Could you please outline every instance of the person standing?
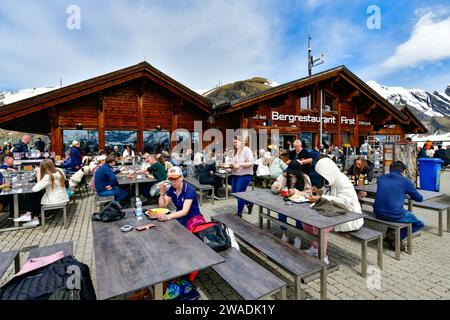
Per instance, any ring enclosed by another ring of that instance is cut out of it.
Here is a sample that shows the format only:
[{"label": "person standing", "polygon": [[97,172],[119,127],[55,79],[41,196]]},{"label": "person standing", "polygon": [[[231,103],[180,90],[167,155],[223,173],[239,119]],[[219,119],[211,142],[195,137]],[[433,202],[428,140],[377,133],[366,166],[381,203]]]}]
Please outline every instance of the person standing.
[{"label": "person standing", "polygon": [[[412,233],[416,232],[424,227],[424,223],[413,214],[404,208],[404,201],[407,194],[413,200],[419,202],[423,202],[423,196],[417,190],[411,181],[405,177],[407,168],[403,162],[399,161],[394,161],[390,167],[390,173],[379,177],[377,183],[377,191],[373,208],[375,216],[379,219],[395,222],[406,223],[412,223]],[[389,228],[386,234],[385,240],[393,250],[394,249],[395,231]],[[401,241],[407,237],[407,229],[403,228],[400,234]],[[401,250],[405,252],[405,246],[401,242]]]},{"label": "person standing", "polygon": [[40,137],[39,137],[37,141],[36,140],[35,145],[36,149],[40,151],[41,153],[45,151],[45,141],[44,143]]},{"label": "person standing", "polygon": [[[234,150],[233,155],[231,159],[232,179],[232,193],[238,192],[242,192],[246,191],[248,186],[252,179],[253,175],[253,168],[254,162],[253,153],[251,149],[245,145],[240,136],[236,136],[233,142],[234,146]],[[247,206],[248,212],[250,215],[253,207],[253,203],[248,203],[244,200],[238,199],[237,202],[237,215],[241,217],[245,205]]]},{"label": "person standing", "polygon": [[12,152],[15,153],[25,153],[29,151],[28,146],[31,140],[31,137],[28,135],[24,135],[20,141],[14,146]]}]

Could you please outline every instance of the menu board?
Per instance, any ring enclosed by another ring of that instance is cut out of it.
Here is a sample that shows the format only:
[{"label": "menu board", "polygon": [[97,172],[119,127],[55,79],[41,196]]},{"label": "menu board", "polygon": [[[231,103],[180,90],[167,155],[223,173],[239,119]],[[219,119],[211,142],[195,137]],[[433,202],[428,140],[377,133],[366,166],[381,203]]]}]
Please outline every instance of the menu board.
[{"label": "menu board", "polygon": [[395,161],[400,161],[404,163],[407,168],[407,172],[406,177],[416,185],[417,183],[417,155],[415,145],[414,143],[404,142],[398,142],[394,143],[385,143],[383,147],[383,160],[384,174],[390,173],[390,165]]}]

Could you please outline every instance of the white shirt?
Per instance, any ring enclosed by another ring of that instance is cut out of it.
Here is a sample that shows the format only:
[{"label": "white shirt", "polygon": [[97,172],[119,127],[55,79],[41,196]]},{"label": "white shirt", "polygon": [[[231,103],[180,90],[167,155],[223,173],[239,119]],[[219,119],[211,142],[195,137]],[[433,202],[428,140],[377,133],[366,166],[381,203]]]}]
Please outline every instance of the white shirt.
[{"label": "white shirt", "polygon": [[123,152],[123,158],[134,157],[135,157],[135,154],[133,150],[131,150],[131,156],[127,149],[126,148]]}]

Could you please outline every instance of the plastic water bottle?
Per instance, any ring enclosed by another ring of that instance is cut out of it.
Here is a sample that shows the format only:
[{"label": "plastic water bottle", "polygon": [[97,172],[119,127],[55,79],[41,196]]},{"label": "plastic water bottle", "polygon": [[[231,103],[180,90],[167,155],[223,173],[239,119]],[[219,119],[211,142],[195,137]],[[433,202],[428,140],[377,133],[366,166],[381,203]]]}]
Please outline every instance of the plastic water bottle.
[{"label": "plastic water bottle", "polygon": [[142,202],[141,202],[140,198],[136,198],[136,208],[135,215],[136,213],[137,220],[142,220],[143,218]]}]

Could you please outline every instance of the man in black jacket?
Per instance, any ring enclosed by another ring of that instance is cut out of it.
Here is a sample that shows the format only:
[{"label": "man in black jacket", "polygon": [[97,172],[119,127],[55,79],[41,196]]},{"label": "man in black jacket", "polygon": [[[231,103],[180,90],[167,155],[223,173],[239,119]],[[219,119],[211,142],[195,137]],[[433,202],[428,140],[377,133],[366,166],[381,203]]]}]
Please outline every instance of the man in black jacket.
[{"label": "man in black jacket", "polygon": [[299,162],[300,163],[302,172],[308,175],[309,175],[311,169],[311,165],[313,161],[307,149],[302,147],[302,144],[300,140],[296,140],[293,144],[294,148],[289,154],[289,160],[291,161],[295,160]]},{"label": "man in black jacket", "polygon": [[214,161],[213,161],[206,163],[195,166],[198,171],[198,178],[200,183],[214,186],[214,194],[217,198],[219,188],[221,187],[222,183],[221,178],[214,175],[216,171],[216,165]]},{"label": "man in black jacket", "polygon": [[445,168],[450,162],[450,160],[447,155],[446,150],[442,149],[442,145],[438,145],[438,150],[435,152],[434,157],[434,158],[438,158],[444,161],[443,168]]},{"label": "man in black jacket", "polygon": [[20,141],[15,145],[13,149],[13,153],[24,153],[28,152],[28,144],[30,143],[31,139],[32,138],[28,135],[24,135]]}]

